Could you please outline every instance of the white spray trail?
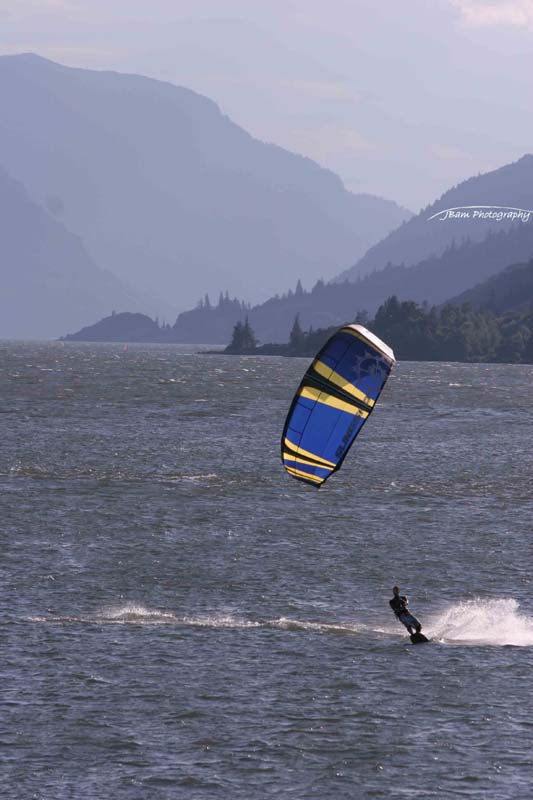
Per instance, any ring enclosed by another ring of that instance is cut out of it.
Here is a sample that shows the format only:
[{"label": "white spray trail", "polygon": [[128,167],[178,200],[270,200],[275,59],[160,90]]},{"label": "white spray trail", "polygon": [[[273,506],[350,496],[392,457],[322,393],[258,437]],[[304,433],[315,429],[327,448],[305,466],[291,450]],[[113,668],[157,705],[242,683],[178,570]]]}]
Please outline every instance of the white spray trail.
[{"label": "white spray trail", "polygon": [[424,631],[433,639],[443,639],[449,641],[500,646],[504,645],[533,646],[533,618],[519,613],[519,603],[513,599],[486,599],[478,598],[473,600],[459,603],[438,616],[429,619],[424,627]]},{"label": "white spray trail", "polygon": [[[402,635],[403,631],[400,626],[381,628],[346,622],[325,622],[291,619],[283,617],[258,621],[226,612],[202,613],[182,616],[167,610],[150,609],[135,603],[127,603],[117,607],[108,608],[94,614],[78,616],[57,616],[51,613],[46,616],[29,617],[27,621],[45,623],[59,623],[162,625],[183,627],[228,628],[271,628],[288,631],[302,631],[329,634],[367,635],[374,638],[377,632],[381,638]],[[431,639],[470,645],[495,645],[533,646],[533,618],[519,613],[519,603],[513,599],[478,599],[458,603],[441,613],[424,620],[423,630]]]}]

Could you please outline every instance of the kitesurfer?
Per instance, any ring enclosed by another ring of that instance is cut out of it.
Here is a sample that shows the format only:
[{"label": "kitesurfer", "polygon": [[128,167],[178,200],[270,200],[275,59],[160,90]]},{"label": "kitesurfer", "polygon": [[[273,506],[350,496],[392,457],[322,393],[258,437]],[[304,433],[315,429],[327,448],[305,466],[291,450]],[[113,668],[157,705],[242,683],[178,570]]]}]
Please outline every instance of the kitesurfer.
[{"label": "kitesurfer", "polygon": [[422,626],[418,619],[412,615],[408,608],[408,598],[399,594],[400,590],[398,586],[393,586],[393,598],[388,602],[391,608],[398,619],[407,629],[410,635],[413,635],[413,632],[420,633]]}]

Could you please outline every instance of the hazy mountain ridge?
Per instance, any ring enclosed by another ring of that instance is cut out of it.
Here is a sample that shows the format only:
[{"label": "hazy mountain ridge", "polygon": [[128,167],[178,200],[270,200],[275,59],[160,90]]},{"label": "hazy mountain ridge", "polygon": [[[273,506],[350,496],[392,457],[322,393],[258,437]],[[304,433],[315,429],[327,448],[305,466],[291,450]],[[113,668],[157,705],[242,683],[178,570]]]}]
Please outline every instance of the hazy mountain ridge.
[{"label": "hazy mountain ridge", "polygon": [[308,159],[255,139],[221,113],[216,103],[187,89],[141,76],[68,68],[33,55],[0,56],[0,86],[4,111],[0,121],[0,147],[13,173],[24,182],[33,197],[63,219],[68,228],[80,235],[97,262],[146,290],[158,292],[177,307],[190,306],[198,296],[222,286],[256,300],[292,284],[300,276],[307,282],[330,276],[411,214],[390,201],[348,192],[338,177]]},{"label": "hazy mountain ridge", "polygon": [[263,342],[286,342],[295,314],[300,314],[300,321],[303,327],[325,328],[343,323],[354,318],[357,312],[365,311],[372,315],[386,298],[395,295],[400,299],[439,305],[499,272],[510,264],[526,261],[533,255],[533,220],[528,223],[521,223],[510,229],[489,234],[482,242],[465,241],[460,245],[450,245],[440,257],[431,257],[412,267],[390,266],[353,282],[323,284],[319,281],[310,292],[300,289],[282,297],[275,297],[262,304],[242,311],[235,307],[232,315],[222,317],[215,308],[199,308],[178,316],[174,329],[181,342],[226,342],[231,333],[232,325],[246,313],[257,336]]},{"label": "hazy mountain ridge", "polygon": [[140,301],[136,294],[112,274],[99,268],[88,255],[81,240],[66,229],[64,225],[31,200],[22,184],[11,177],[4,169],[0,168],[0,231],[1,275],[0,310],[0,336],[6,338],[46,338],[57,337],[67,328],[86,322],[114,308],[139,308]]},{"label": "hazy mountain ridge", "polygon": [[474,310],[485,310],[495,313],[516,312],[533,310],[533,258],[526,263],[513,264],[496,275],[453,298],[450,302],[456,304],[468,303]]},{"label": "hazy mountain ridge", "polygon": [[505,230],[512,226],[513,222],[475,219],[428,219],[443,209],[474,205],[494,205],[509,206],[533,210],[533,155],[527,154],[518,160],[487,173],[471,177],[446,191],[442,196],[374,245],[349,269],[341,273],[336,280],[355,280],[358,275],[367,274],[373,270],[385,268],[389,264],[411,266],[423,260],[442,254],[454,239],[458,243],[468,237],[473,242],[482,241],[490,230],[496,231]]},{"label": "hazy mountain ridge", "polygon": [[[294,317],[298,313],[303,327],[325,328],[341,324],[354,317],[357,312],[365,311],[372,315],[386,298],[395,295],[400,299],[439,305],[482,282],[511,264],[527,261],[533,254],[533,214],[529,221],[504,225],[492,223],[492,228],[481,227],[485,235],[481,241],[468,237],[465,227],[458,229],[464,233],[459,245],[453,237],[439,256],[432,255],[411,266],[390,264],[352,282],[318,282],[311,291],[297,290],[281,297],[276,296],[247,310],[251,325],[262,342],[286,342]],[[530,196],[533,208],[533,156],[525,156],[518,161],[486,175],[472,178],[462,184],[469,192],[463,192],[464,201],[472,200],[481,185],[486,189],[499,185],[502,193],[515,186],[515,200],[525,201]],[[234,318],[221,318],[216,309],[196,309],[178,317],[175,326],[176,333],[183,342],[228,342],[233,324],[244,316],[236,308]],[[384,242],[414,224],[412,220],[387,237]],[[455,187],[442,196],[450,201],[457,198]],[[432,228],[424,216],[419,218],[419,223]],[[447,221],[438,224],[445,228]],[[437,208],[438,200],[430,209]],[[519,177],[524,185],[519,187]]]},{"label": "hazy mountain ridge", "polygon": [[[358,312],[368,312],[371,316],[387,298],[394,295],[400,300],[411,300],[432,305],[471,302],[475,308],[500,312],[520,308],[520,286],[524,285],[524,308],[527,303],[527,265],[519,266],[533,255],[533,223],[523,223],[509,230],[491,234],[482,242],[466,242],[459,246],[452,245],[439,257],[428,259],[413,267],[388,267],[355,282],[331,283],[318,282],[310,292],[304,291],[300,284],[285,296],[272,298],[265,303],[252,307],[239,301],[221,297],[217,305],[202,303],[197,308],[180,314],[168,333],[169,341],[188,343],[223,344],[229,341],[235,323],[247,316],[258,339],[262,342],[286,343],[297,313],[303,328],[327,329],[354,319]],[[493,291],[502,296],[502,302],[488,305],[481,300]],[[509,261],[521,264],[517,267],[506,267]],[[506,308],[504,298],[514,298]]]}]

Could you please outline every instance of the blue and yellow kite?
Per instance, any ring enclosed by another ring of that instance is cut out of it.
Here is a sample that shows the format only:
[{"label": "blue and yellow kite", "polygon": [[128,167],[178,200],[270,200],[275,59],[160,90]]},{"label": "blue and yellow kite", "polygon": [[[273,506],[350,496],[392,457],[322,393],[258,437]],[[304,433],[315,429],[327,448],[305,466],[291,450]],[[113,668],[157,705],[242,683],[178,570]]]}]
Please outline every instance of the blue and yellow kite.
[{"label": "blue and yellow kite", "polygon": [[375,335],[360,325],[352,324],[343,327],[333,335],[319,352],[305,374],[292,402],[284,427],[281,444],[281,458],[286,471],[296,478],[316,486],[322,485],[340,466],[352,444],[375,405],[395,362],[393,351]]}]

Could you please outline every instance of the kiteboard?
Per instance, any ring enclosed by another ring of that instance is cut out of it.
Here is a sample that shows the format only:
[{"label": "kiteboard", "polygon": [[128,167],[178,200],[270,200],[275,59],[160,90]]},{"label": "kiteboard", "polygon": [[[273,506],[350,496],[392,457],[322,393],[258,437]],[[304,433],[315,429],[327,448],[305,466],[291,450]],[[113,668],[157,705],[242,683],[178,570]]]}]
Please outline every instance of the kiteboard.
[{"label": "kiteboard", "polygon": [[427,643],[431,641],[424,634],[420,632],[414,632],[416,633],[410,635],[410,639],[413,644]]}]

